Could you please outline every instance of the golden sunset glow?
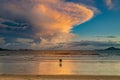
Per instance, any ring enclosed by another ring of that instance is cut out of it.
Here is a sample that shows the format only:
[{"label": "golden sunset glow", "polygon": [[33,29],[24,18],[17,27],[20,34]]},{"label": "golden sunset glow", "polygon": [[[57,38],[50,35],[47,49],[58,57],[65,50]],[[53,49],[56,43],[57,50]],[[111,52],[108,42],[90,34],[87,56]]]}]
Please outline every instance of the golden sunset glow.
[{"label": "golden sunset glow", "polygon": [[[59,75],[57,74],[61,75],[68,74],[73,74],[72,70],[70,70],[76,67],[73,65],[73,64],[65,62],[63,62],[61,67],[59,66],[59,62],[53,62],[55,61],[51,62],[47,62],[45,63],[43,62],[39,64],[38,72],[41,72],[39,73],[43,72],[43,74],[48,74],[46,75],[50,74],[54,74]],[[46,66],[48,66],[50,67],[46,69]],[[48,63],[47,64],[47,65],[44,64]],[[41,69],[41,67],[42,67],[42,68]]]}]

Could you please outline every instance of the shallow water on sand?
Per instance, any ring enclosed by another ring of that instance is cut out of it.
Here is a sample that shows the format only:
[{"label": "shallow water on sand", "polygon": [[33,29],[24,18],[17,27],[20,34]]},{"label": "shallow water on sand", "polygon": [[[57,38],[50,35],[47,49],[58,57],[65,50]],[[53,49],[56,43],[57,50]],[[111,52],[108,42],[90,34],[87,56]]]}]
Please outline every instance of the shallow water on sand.
[{"label": "shallow water on sand", "polygon": [[[82,54],[62,54],[57,55],[53,53],[47,52],[42,53],[38,51],[37,52],[33,51],[2,51],[4,52],[0,52],[0,74],[9,74],[32,75],[120,75],[120,56],[118,55],[120,51],[114,52],[102,52],[100,51],[96,52],[92,51],[87,51],[87,54],[83,55],[83,53],[86,53],[86,51],[80,51],[78,52]],[[73,51],[75,53],[79,53],[74,51]],[[95,56],[95,53],[99,53],[97,54]],[[90,53],[94,53],[94,55],[92,54]],[[50,54],[45,54],[48,53]],[[99,54],[101,55],[98,55]]]}]

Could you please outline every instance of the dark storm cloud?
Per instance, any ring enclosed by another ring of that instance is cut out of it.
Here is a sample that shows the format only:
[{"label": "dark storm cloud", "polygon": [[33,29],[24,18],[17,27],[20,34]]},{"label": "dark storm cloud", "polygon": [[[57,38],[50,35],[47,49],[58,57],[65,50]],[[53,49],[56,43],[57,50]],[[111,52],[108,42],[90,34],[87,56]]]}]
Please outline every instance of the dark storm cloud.
[{"label": "dark storm cloud", "polygon": [[1,28],[5,28],[18,29],[26,29],[28,27],[27,24],[23,23],[25,24],[22,23],[19,23],[14,21],[1,18],[0,19],[0,26]]},{"label": "dark storm cloud", "polygon": [[[29,9],[27,6],[33,5],[31,3],[29,4],[23,4],[23,1],[23,0],[18,0],[20,1],[16,0],[0,0],[0,36],[1,36],[9,40],[14,39],[18,37],[26,37],[24,38],[29,37],[34,37],[34,32],[30,23],[28,22],[27,17],[26,15],[30,12],[26,11]],[[25,2],[29,1],[30,0],[25,0],[27,1],[24,1]],[[19,6],[14,6],[17,5]],[[26,9],[27,7],[28,9]]]},{"label": "dark storm cloud", "polygon": [[27,23],[21,23],[10,19],[0,18],[0,36],[3,37],[4,37],[10,40],[10,39],[20,37],[31,37],[31,38],[35,36],[33,36],[34,34],[32,30],[32,26]]}]

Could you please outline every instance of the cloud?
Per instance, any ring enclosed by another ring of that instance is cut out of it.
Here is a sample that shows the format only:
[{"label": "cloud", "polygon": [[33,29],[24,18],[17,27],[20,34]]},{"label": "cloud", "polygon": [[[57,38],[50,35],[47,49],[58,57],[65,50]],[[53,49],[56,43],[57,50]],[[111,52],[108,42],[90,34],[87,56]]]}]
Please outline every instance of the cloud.
[{"label": "cloud", "polygon": [[21,24],[19,23],[8,19],[0,18],[0,28],[4,28],[15,29],[26,29],[28,26],[25,24]]},{"label": "cloud", "polygon": [[117,36],[107,36],[107,38],[117,38]]},{"label": "cloud", "polygon": [[[4,17],[8,19],[8,18],[12,20],[19,21],[24,21],[32,25],[32,30],[34,35],[33,35],[36,39],[36,37],[40,39],[40,44],[36,44],[37,46],[44,45],[46,44],[48,47],[48,43],[51,47],[51,45],[55,45],[59,43],[62,43],[71,41],[74,36],[75,36],[72,32],[71,34],[71,30],[75,25],[79,25],[89,20],[93,17],[95,12],[87,6],[81,4],[77,4],[72,2],[67,2],[63,0],[18,0],[2,0],[0,4],[1,9],[0,16]],[[10,14],[8,16],[7,12],[8,13]],[[28,30],[30,29],[28,28],[27,28]],[[6,16],[7,15],[7,18]]]},{"label": "cloud", "polygon": [[5,42],[4,38],[0,38],[0,44],[4,44],[6,41]]},{"label": "cloud", "polygon": [[110,46],[115,45],[116,46],[120,46],[120,43],[115,42],[111,41],[82,41],[73,43],[76,47],[76,45],[80,46],[78,45],[85,46],[92,45],[93,46],[97,46],[95,47],[99,46],[97,47],[101,46],[103,47],[104,46]]},{"label": "cloud", "polygon": [[33,15],[36,15],[32,19],[33,24],[37,30],[36,34],[37,36],[50,42],[57,43],[61,42],[65,42],[69,40],[70,40],[70,37],[71,39],[73,35],[70,33],[72,28],[73,28],[74,25],[77,25],[85,22],[92,18],[94,14],[94,12],[86,7],[82,5],[76,4],[71,2],[71,3],[58,0],[59,1],[55,0],[47,0],[43,1],[40,1],[40,4],[36,5],[33,9]]},{"label": "cloud", "polygon": [[58,49],[63,50],[89,50],[100,49],[104,49],[112,46],[119,47],[120,47],[120,43],[119,42],[111,41],[81,41],[77,42],[73,42],[69,43],[59,44],[61,45],[57,47],[57,46],[51,49],[57,49],[60,50]]},{"label": "cloud", "polygon": [[112,9],[114,5],[113,6],[113,1],[111,0],[105,0],[106,4],[110,10],[111,9]]},{"label": "cloud", "polygon": [[5,39],[2,37],[0,37],[0,48],[3,48],[6,43]]},{"label": "cloud", "polygon": [[32,39],[22,38],[18,38],[17,37],[16,42],[24,44],[33,43],[35,41]]},{"label": "cloud", "polygon": [[8,43],[4,45],[5,48],[16,49],[28,49],[43,50],[47,50],[45,49],[50,50],[91,50],[100,49],[104,49],[112,46],[120,48],[120,42],[110,41],[80,41],[76,42],[64,43],[60,43],[57,45],[53,45],[49,43],[45,44],[47,45],[41,44],[41,46],[36,43],[32,42],[32,40],[26,39],[21,39],[23,40],[20,39],[15,42],[9,43]]},{"label": "cloud", "polygon": [[104,0],[106,5],[108,8],[108,9],[113,10],[119,11],[120,9],[119,3],[120,5],[120,0]]},{"label": "cloud", "polygon": [[31,49],[31,44],[35,43],[34,42],[34,40],[29,38],[15,38],[11,40],[9,40],[5,39],[7,40],[5,44],[2,46],[3,48],[14,49]]},{"label": "cloud", "polygon": [[107,38],[117,38],[117,36],[97,36],[95,37]]}]

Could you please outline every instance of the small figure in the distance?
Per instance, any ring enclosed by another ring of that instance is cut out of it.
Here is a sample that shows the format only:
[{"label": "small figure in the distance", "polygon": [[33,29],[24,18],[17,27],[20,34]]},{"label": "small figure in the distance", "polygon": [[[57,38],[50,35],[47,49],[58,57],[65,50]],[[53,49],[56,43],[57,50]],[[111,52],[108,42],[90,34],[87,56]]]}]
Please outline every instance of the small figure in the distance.
[{"label": "small figure in the distance", "polygon": [[59,59],[59,66],[62,67],[62,59]]},{"label": "small figure in the distance", "polygon": [[59,62],[62,63],[62,59],[59,59]]}]

